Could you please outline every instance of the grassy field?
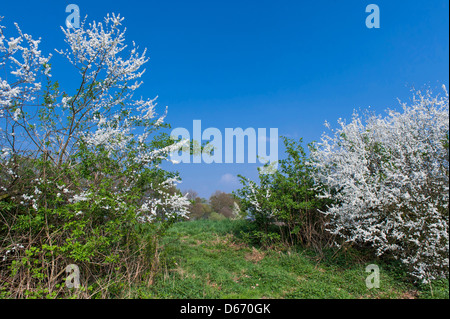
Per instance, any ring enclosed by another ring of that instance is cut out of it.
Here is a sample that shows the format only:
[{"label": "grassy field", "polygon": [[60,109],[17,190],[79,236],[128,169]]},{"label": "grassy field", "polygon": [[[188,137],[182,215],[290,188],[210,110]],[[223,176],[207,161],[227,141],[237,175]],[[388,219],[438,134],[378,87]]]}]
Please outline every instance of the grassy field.
[{"label": "grassy field", "polygon": [[[326,253],[324,258],[320,258],[310,250],[279,247],[265,249],[249,244],[243,235],[249,231],[250,223],[246,221],[216,221],[203,220],[178,223],[171,228],[164,241],[165,249],[161,257],[161,270],[151,288],[138,289],[135,294],[142,298],[219,298],[223,299],[230,298],[246,299],[273,298],[301,299],[323,298],[448,298],[448,282],[443,281],[435,283],[431,290],[429,286],[416,286],[407,280],[405,273],[388,263],[366,256],[354,250],[341,251],[333,256],[333,252]],[[365,280],[368,275],[365,271],[366,266],[373,263],[380,267],[380,288],[366,288]]]}]

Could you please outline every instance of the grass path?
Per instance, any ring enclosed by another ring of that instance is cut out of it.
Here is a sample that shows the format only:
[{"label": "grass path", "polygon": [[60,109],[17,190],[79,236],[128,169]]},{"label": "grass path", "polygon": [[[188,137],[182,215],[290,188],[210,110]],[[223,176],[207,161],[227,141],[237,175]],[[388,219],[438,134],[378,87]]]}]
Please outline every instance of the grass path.
[{"label": "grass path", "polygon": [[[165,250],[163,256],[162,269],[150,290],[146,290],[145,296],[149,298],[177,298],[181,299],[216,298],[258,299],[263,298],[305,298],[413,298],[426,296],[410,283],[404,281],[399,273],[374,260],[366,260],[357,254],[343,253],[334,258],[331,262],[319,261],[316,256],[307,250],[299,251],[270,249],[266,250],[254,247],[240,239],[239,233],[248,231],[248,221],[211,221],[203,220],[178,223],[171,228],[165,240]],[[379,264],[380,270],[380,288],[367,289],[365,280],[368,275],[364,268],[371,263]],[[448,297],[448,284],[442,293]]]}]

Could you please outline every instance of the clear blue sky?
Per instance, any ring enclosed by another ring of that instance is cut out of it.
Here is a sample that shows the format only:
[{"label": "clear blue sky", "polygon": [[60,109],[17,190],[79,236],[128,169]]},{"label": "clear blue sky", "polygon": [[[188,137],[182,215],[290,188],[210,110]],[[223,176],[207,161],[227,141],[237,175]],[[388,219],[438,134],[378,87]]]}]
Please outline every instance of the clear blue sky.
[{"label": "clear blue sky", "polygon": [[[354,109],[370,107],[379,113],[398,106],[397,98],[408,101],[411,87],[422,88],[426,86],[437,88],[449,82],[449,1],[352,0],[340,1],[325,0],[309,1],[138,1],[134,0],[120,1],[1,1],[0,16],[5,16],[6,36],[12,32],[12,22],[18,22],[24,32],[43,39],[42,50],[53,53],[54,79],[64,79],[67,64],[53,52],[53,48],[64,48],[63,35],[60,29],[66,19],[65,7],[72,2],[79,5],[82,16],[88,15],[88,20],[101,20],[109,12],[119,13],[125,17],[124,24],[127,28],[127,39],[147,48],[150,59],[141,92],[146,97],[159,96],[157,105],[170,107],[167,120],[173,127],[185,127],[191,130],[193,119],[201,119],[203,128],[216,126],[223,132],[226,127],[279,128],[279,134],[295,138],[303,137],[306,142],[319,139],[324,129],[324,120],[334,124],[339,117],[349,118]],[[217,189],[232,192],[238,185],[232,175],[241,174],[256,179],[256,164],[179,164],[168,168],[180,171],[183,180],[180,189],[194,188],[202,196],[207,197]],[[369,29],[365,27],[366,5],[374,3],[380,7],[381,29]]]}]

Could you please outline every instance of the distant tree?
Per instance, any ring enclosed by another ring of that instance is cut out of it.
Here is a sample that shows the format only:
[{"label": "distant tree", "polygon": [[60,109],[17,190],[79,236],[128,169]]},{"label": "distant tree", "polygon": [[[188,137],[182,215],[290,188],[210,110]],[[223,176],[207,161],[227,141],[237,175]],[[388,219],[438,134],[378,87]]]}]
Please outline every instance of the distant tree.
[{"label": "distant tree", "polygon": [[184,190],[183,194],[187,199],[191,201],[195,201],[198,197],[198,193],[195,190],[189,189],[185,191]]},{"label": "distant tree", "polygon": [[212,211],[211,206],[208,204],[203,202],[204,200],[203,198],[197,197],[194,202],[193,202],[189,208],[190,214],[190,218],[194,220],[199,219],[203,219],[208,218],[210,214]]},{"label": "distant tree", "polygon": [[235,206],[235,202],[237,202],[237,199],[231,194],[226,193],[221,191],[216,191],[210,198],[209,200],[211,207],[213,211],[223,215],[228,218],[230,218],[234,217],[233,211]]},{"label": "distant tree", "polygon": [[208,218],[209,220],[218,221],[219,221],[227,219],[223,214],[220,214],[216,212],[212,212]]},{"label": "distant tree", "polygon": [[189,216],[191,220],[203,219],[208,218],[210,214],[212,211],[211,207],[208,203],[207,199],[199,197],[197,192],[194,190],[190,189],[185,191],[184,190],[183,194],[190,202],[189,209],[188,207],[189,212]]}]

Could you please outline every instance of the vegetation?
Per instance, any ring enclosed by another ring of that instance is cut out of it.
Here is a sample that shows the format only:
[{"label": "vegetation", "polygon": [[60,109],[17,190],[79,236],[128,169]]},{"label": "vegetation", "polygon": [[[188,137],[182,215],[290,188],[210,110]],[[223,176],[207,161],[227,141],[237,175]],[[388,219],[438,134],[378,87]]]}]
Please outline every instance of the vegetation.
[{"label": "vegetation", "polygon": [[414,94],[410,105],[402,104],[402,112],[389,110],[385,117],[371,114],[363,117],[355,113],[350,123],[340,122],[340,127],[322,138],[312,156],[317,170],[316,181],[325,185],[323,196],[334,201],[325,212],[330,219],[329,231],[346,241],[358,244],[367,244],[376,249],[376,255],[390,255],[401,261],[408,269],[409,274],[419,281],[426,282],[433,279],[448,278],[449,268],[449,243],[448,239],[449,205],[449,115],[448,93],[444,86],[442,95],[435,95],[430,92]]},{"label": "vegetation", "polygon": [[[145,51],[138,54],[136,46],[125,55],[124,32],[121,28],[122,17],[108,15],[103,23],[84,24],[78,29],[63,29],[69,49],[58,52],[71,64],[80,83],[75,91],[71,88],[64,90],[51,76],[50,57],[43,57],[38,47],[40,43],[18,29],[19,37],[7,39],[0,33],[0,66],[9,73],[8,82],[0,80],[0,218],[0,276],[1,280],[0,296],[18,298],[115,297],[119,291],[137,282],[151,282],[158,259],[160,238],[166,229],[175,221],[186,216],[189,201],[176,190],[177,174],[162,170],[159,165],[171,150],[181,145],[157,130],[163,127],[164,115],[156,117],[154,100],[134,99],[134,93],[141,84],[142,66],[146,62]],[[82,289],[71,290],[66,288],[66,267],[76,265],[82,275],[80,282]],[[44,79],[47,84],[43,85],[37,79]]]},{"label": "vegetation", "polygon": [[204,219],[211,219],[216,220],[228,218],[241,218],[240,200],[236,196],[221,191],[217,191],[210,196],[209,200],[198,197],[198,193],[193,190],[184,191],[185,196],[189,199],[191,203],[188,208],[189,212],[189,217],[191,220]]},{"label": "vegetation", "polygon": [[252,181],[240,176],[243,187],[236,192],[241,199],[242,208],[255,218],[258,228],[255,235],[264,236],[278,236],[274,233],[269,231],[269,226],[273,224],[278,225],[282,241],[288,242],[292,245],[297,244],[307,247],[311,246],[318,251],[321,251],[322,246],[331,239],[325,229],[325,217],[320,210],[324,210],[328,201],[319,198],[319,188],[315,184],[312,172],[314,168],[301,144],[301,139],[298,143],[288,138],[283,138],[286,154],[286,158],[279,161],[277,170],[270,174],[260,173],[268,170],[269,163],[259,173],[259,185]]},{"label": "vegetation", "polygon": [[[246,220],[222,220],[222,221],[200,220],[177,223],[168,232],[164,241],[165,247],[160,270],[153,285],[149,288],[143,286],[134,290],[134,297],[147,298],[256,298],[330,298],[335,299],[346,298],[448,298],[448,281],[434,282],[430,285],[415,285],[405,276],[404,269],[392,266],[392,261],[382,260],[364,251],[349,247],[345,250],[326,249],[322,257],[312,250],[279,242],[263,247],[244,235],[257,229],[256,225]],[[380,288],[367,289],[364,279],[369,275],[365,271],[366,266],[373,263],[380,265]]]},{"label": "vegetation", "polygon": [[355,113],[350,123],[339,121],[340,127],[329,136],[325,134],[320,143],[310,144],[309,157],[300,145],[285,138],[286,159],[280,161],[278,170],[267,174],[267,167],[259,173],[259,185],[241,176],[243,188],[237,191],[246,210],[255,218],[258,228],[256,235],[264,239],[278,236],[268,229],[269,224],[280,225],[282,241],[307,247],[312,246],[318,251],[331,245],[342,245],[350,243],[370,249],[378,256],[386,255],[395,258],[408,268],[408,275],[424,283],[437,279],[448,278],[449,256],[448,226],[449,216],[449,113],[448,94],[444,86],[444,96],[433,96],[430,92],[414,95],[412,105],[402,104],[403,112],[389,111],[386,117],[371,115],[364,118]]}]

